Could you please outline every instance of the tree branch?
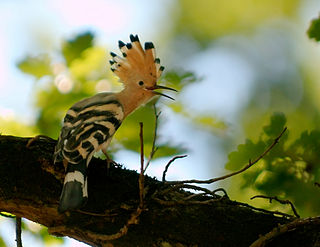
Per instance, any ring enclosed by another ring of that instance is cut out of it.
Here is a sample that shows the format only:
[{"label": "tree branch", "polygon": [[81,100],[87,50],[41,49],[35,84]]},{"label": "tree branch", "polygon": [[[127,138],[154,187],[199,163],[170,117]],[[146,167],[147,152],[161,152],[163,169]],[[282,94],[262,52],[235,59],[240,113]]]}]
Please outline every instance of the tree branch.
[{"label": "tree branch", "polygon": [[[273,239],[292,230],[299,228],[303,226],[318,225],[320,225],[320,217],[311,217],[313,218],[297,219],[295,220],[286,224],[280,225],[274,228],[273,230],[266,234],[262,236],[249,246],[252,247],[262,247],[264,246]],[[314,244],[313,246],[317,246],[317,243],[319,244],[319,240],[318,242]]]},{"label": "tree branch", "polygon": [[[118,246],[160,246],[164,244],[190,246],[194,245],[203,246],[248,246],[261,235],[270,231],[279,224],[286,224],[292,221],[287,218],[277,217],[268,212],[264,213],[250,208],[250,206],[230,200],[225,196],[221,198],[212,191],[201,189],[202,195],[193,196],[193,193],[185,191],[185,185],[171,189],[172,185],[166,184],[144,175],[144,210],[139,213],[139,222],[133,222],[127,229],[126,235],[114,240],[109,240],[114,233],[121,234],[122,229],[136,212],[140,201],[139,197],[140,191],[137,182],[140,176],[137,172],[111,166],[108,173],[104,160],[93,158],[88,169],[88,188],[89,198],[86,206],[79,211],[73,211],[63,214],[58,213],[57,209],[64,178],[64,168],[62,164],[53,165],[52,158],[55,142],[42,138],[35,140],[28,149],[26,145],[30,138],[23,138],[8,136],[0,136],[0,211],[5,212],[34,221],[48,227],[50,233],[61,236],[68,236],[89,244],[93,246],[104,246],[108,243]],[[318,229],[310,225],[307,232],[300,230],[292,231],[296,234],[287,238],[291,246],[297,246],[298,240],[305,239],[312,241],[320,237]],[[165,201],[169,205],[165,205],[155,199]],[[181,200],[185,204],[170,203]],[[163,194],[164,190],[172,190]]]}]

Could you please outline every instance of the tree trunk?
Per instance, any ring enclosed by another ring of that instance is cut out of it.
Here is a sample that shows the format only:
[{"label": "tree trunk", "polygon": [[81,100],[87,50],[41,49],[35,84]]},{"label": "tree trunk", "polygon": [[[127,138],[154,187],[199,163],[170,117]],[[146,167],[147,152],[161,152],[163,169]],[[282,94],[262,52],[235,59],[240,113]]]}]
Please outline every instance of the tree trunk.
[{"label": "tree trunk", "polygon": [[[108,171],[104,160],[93,158],[89,166],[88,178],[89,200],[83,209],[62,214],[58,213],[57,209],[64,176],[64,170],[63,165],[53,165],[52,158],[55,142],[44,139],[37,140],[29,148],[25,147],[29,139],[10,136],[0,136],[0,210],[34,221],[48,227],[49,233],[60,236],[68,236],[93,246],[249,246],[262,235],[267,233],[280,224],[287,224],[294,220],[253,209],[248,205],[229,200],[227,197],[214,196],[195,196],[194,199],[186,200],[192,194],[181,189],[175,189],[170,185],[145,176],[144,180],[145,188],[144,207],[140,215],[139,200],[139,176],[137,172],[118,167],[111,167]],[[320,246],[320,223],[315,221],[284,232],[278,237],[272,238],[266,246]]]}]

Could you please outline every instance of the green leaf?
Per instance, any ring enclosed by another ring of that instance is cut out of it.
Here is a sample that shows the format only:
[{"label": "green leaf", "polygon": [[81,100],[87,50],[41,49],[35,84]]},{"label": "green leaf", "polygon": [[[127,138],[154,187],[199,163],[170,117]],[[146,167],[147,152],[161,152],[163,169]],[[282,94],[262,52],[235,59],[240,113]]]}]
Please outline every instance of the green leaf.
[{"label": "green leaf", "polygon": [[202,80],[199,78],[193,73],[189,71],[175,71],[171,70],[166,73],[165,74],[162,78],[161,81],[164,81],[166,85],[173,86],[176,90],[180,90],[185,86],[194,82]]},{"label": "green leaf", "polygon": [[138,152],[140,151],[140,140],[139,135],[140,131],[139,122],[143,122],[143,134],[144,140],[145,152],[148,153],[151,148],[154,132],[154,126],[155,118],[153,110],[150,104],[140,108],[126,118],[121,126],[117,131],[114,137],[127,149]]},{"label": "green leaf", "polygon": [[62,53],[67,63],[69,66],[74,59],[81,57],[82,52],[88,48],[93,46],[93,42],[94,36],[91,32],[86,32],[84,33],[79,35],[74,38],[63,43],[62,48]]},{"label": "green leaf", "polygon": [[97,79],[100,79],[106,72],[106,53],[105,48],[96,46],[87,49],[83,52],[81,58],[76,59],[70,66],[69,69],[73,78],[79,79],[83,79],[85,81]]},{"label": "green leaf", "polygon": [[[115,139],[119,141],[123,147],[129,150],[140,153],[140,136],[139,138],[140,129],[139,122],[143,122],[143,130],[144,148],[145,156],[149,156],[152,148],[153,140],[154,136],[155,120],[155,116],[153,106],[152,107],[153,102],[151,102],[145,106],[140,108],[130,115],[125,119],[122,125],[117,131],[115,135]],[[174,146],[168,143],[159,143],[157,141],[155,146],[159,148],[154,157],[155,158],[165,157],[180,154],[186,150],[179,146]],[[161,115],[158,121],[158,125],[162,124],[161,123]]]},{"label": "green leaf", "polygon": [[44,242],[46,246],[49,246],[53,245],[57,246],[62,245],[65,241],[65,239],[63,238],[58,238],[49,234],[48,231],[48,229],[46,227],[42,227],[39,233],[38,234]]},{"label": "green leaf", "polygon": [[319,180],[320,172],[320,159],[319,155],[320,145],[320,131],[318,130],[314,130],[309,133],[308,131],[305,131],[301,134],[300,138],[295,141],[290,147],[290,152],[295,154],[295,156],[306,163],[306,168],[305,166],[304,171],[308,173],[312,176],[313,176],[316,182],[318,178]]},{"label": "green leaf", "polygon": [[310,39],[315,39],[316,41],[320,41],[320,17],[317,18],[312,20],[309,27],[307,31],[307,33]]},{"label": "green leaf", "polygon": [[195,124],[202,128],[208,128],[212,130],[218,130],[216,129],[225,130],[227,127],[226,123],[222,121],[211,116],[201,115],[203,116],[199,115],[201,116],[196,116],[192,119]]},{"label": "green leaf", "polygon": [[175,113],[179,113],[180,114],[184,117],[192,121],[193,124],[198,127],[203,129],[204,128],[209,131],[214,132],[218,130],[226,130],[227,128],[227,124],[220,119],[214,117],[207,114],[198,114],[195,112],[185,108],[184,104],[174,102],[169,105],[169,106]]},{"label": "green leaf", "polygon": [[158,146],[157,145],[158,149],[154,156],[154,159],[159,158],[173,156],[185,153],[187,152],[187,149],[184,148],[180,146],[171,146],[173,145],[169,143],[165,143],[167,144],[163,144]]},{"label": "green leaf", "polygon": [[317,152],[319,152],[320,148],[320,131],[318,130],[314,130],[309,133],[310,132],[306,131],[302,132],[300,137],[293,145],[294,147],[299,146],[307,150],[313,150]]},{"label": "green leaf", "polygon": [[53,74],[52,73],[51,66],[50,67],[51,61],[48,55],[44,54],[40,55],[34,57],[28,56],[17,64],[18,68],[23,72],[31,75],[39,79],[44,76]]},{"label": "green leaf", "polygon": [[228,161],[226,165],[226,169],[233,170],[235,170],[240,168],[246,164],[249,160],[253,160],[254,159],[258,156],[264,151],[266,146],[265,142],[261,141],[257,142],[259,143],[254,143],[250,140],[246,140],[246,142],[247,143],[238,145],[238,147],[237,151],[235,151],[231,152],[228,156]]},{"label": "green leaf", "polygon": [[286,123],[286,118],[284,114],[282,113],[274,113],[271,117],[270,122],[271,123],[263,128],[265,134],[268,136],[273,138],[278,136],[284,128]]},{"label": "green leaf", "polygon": [[5,242],[1,236],[0,237],[0,247],[6,247],[7,246]]}]

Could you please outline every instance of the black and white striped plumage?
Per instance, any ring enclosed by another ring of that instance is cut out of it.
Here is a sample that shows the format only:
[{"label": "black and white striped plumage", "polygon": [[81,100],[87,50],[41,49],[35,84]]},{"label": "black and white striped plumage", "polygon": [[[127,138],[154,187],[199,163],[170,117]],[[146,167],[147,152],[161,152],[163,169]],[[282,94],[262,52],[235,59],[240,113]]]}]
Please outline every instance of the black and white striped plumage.
[{"label": "black and white striped plumage", "polygon": [[63,188],[60,199],[59,210],[61,212],[81,207],[86,201],[88,197],[87,186],[87,167],[94,153],[100,150],[105,152],[110,143],[113,136],[125,117],[141,105],[147,102],[156,95],[161,95],[172,98],[154,90],[157,89],[173,89],[166,87],[157,85],[157,80],[164,68],[159,66],[160,60],[156,58],[153,44],[149,42],[145,44],[145,49],[142,49],[138,36],[130,35],[131,43],[125,44],[119,40],[119,47],[123,55],[123,58],[111,52],[112,59],[110,62],[112,71],[117,75],[124,84],[124,88],[121,92],[115,93],[100,93],[76,103],[69,109],[65,117],[54,155],[54,162],[64,162],[66,169],[66,174]]},{"label": "black and white striped plumage", "polygon": [[60,206],[59,210],[62,212],[68,209],[76,208],[84,204],[88,196],[87,189],[87,178],[86,169],[94,153],[100,150],[106,150],[115,132],[121,124],[124,117],[124,112],[122,106],[113,94],[109,93],[101,93],[76,103],[69,109],[64,119],[63,125],[56,148],[55,155],[55,162],[59,162],[68,161],[63,191],[60,200]]}]

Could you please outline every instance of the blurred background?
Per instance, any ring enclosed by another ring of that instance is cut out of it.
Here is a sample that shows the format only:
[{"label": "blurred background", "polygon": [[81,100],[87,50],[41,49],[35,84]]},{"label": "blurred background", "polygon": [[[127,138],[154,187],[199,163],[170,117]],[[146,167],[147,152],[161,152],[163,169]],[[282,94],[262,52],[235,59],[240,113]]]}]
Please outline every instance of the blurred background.
[{"label": "blurred background", "polygon": [[[121,85],[109,69],[109,51],[118,52],[118,39],[129,43],[129,33],[138,34],[142,42],[151,41],[155,44],[157,55],[166,69],[161,79],[161,84],[176,88],[180,92],[171,94],[175,102],[162,98],[154,101],[137,111],[125,121],[114,138],[110,151],[115,160],[130,169],[139,170],[139,122],[144,121],[145,131],[146,157],[151,148],[154,126],[153,103],[161,112],[157,140],[158,152],[146,174],[161,178],[164,167],[171,158],[178,154],[188,154],[187,158],[177,160],[170,168],[167,175],[167,180],[190,179],[209,179],[240,169],[251,159],[257,158],[286,125],[288,130],[278,146],[265,158],[244,173],[217,184],[209,185],[210,189],[224,187],[232,200],[238,200],[259,207],[291,213],[290,207],[258,199],[251,201],[250,197],[259,194],[291,199],[302,217],[320,214],[320,189],[313,184],[320,181],[320,97],[320,45],[309,38],[306,33],[312,19],[318,16],[320,5],[319,0],[231,0],[227,1],[211,0],[112,1],[108,0],[79,1],[73,0],[0,0],[0,131],[2,135],[30,136],[44,134],[56,139],[65,113],[72,104],[81,99],[103,91],[117,91],[121,89]],[[74,240],[55,238],[48,235],[46,229],[24,219],[23,243],[27,246],[87,246]],[[14,220],[0,217],[0,246],[15,246]]]}]

